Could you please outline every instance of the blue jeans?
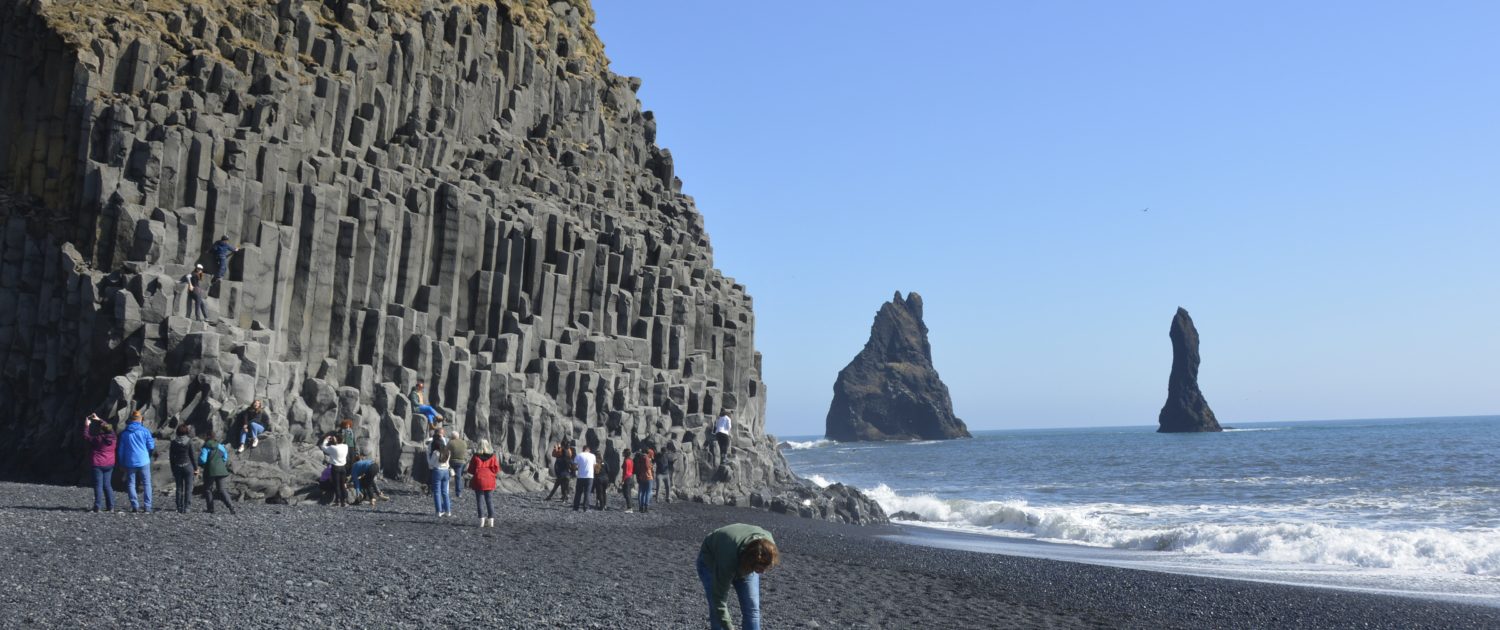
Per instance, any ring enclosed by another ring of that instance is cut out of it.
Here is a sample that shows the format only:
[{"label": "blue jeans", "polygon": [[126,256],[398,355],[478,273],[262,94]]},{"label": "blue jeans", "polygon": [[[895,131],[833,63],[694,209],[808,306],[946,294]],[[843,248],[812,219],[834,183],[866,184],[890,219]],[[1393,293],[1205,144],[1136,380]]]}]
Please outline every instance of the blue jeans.
[{"label": "blue jeans", "polygon": [[138,509],[141,503],[138,497],[136,483],[137,477],[142,480],[144,492],[144,511],[149,512],[153,511],[153,492],[150,465],[138,467],[125,467],[125,475],[129,500],[132,510]]},{"label": "blue jeans", "polygon": [[114,506],[113,493],[110,483],[113,470],[113,466],[93,466],[92,470],[94,486],[94,510],[104,509],[113,510]]},{"label": "blue jeans", "polygon": [[438,469],[431,471],[431,480],[432,490],[435,506],[435,511],[439,514],[451,512],[451,502],[449,492],[449,483],[451,475],[451,471],[447,469]]},{"label": "blue jeans", "polygon": [[265,426],[255,422],[249,422],[247,428],[242,428],[239,446],[246,446],[258,441],[259,436],[265,431]]},{"label": "blue jeans", "polygon": [[[738,597],[742,618],[742,626],[744,630],[759,630],[760,626],[759,602],[760,604],[759,573],[751,572],[747,576],[733,580],[732,585]],[[720,625],[714,614],[713,589],[713,575],[707,566],[700,551],[696,564],[698,574],[703,585],[709,605],[710,630],[731,630]]]},{"label": "blue jeans", "polygon": [[639,491],[638,506],[641,511],[648,510],[651,499],[653,481],[638,477]]},{"label": "blue jeans", "polygon": [[479,491],[477,490],[473,492],[476,496],[476,507],[479,518],[493,518],[494,516],[491,496],[493,491]]},{"label": "blue jeans", "polygon": [[423,404],[418,406],[416,409],[417,412],[424,415],[427,419],[430,426],[436,421],[437,411],[430,405]]},{"label": "blue jeans", "polygon": [[453,499],[456,503],[462,494],[463,480],[463,475],[468,462],[451,464],[453,484],[454,488],[453,493]]}]

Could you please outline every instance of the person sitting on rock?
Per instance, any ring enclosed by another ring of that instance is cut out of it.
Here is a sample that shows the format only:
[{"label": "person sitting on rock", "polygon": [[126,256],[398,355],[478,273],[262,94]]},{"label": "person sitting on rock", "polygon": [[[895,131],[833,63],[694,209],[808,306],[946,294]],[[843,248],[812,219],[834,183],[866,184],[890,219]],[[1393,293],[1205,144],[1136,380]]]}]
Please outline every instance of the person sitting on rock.
[{"label": "person sitting on rock", "polygon": [[475,495],[477,514],[480,521],[480,527],[494,527],[494,516],[492,496],[497,484],[497,478],[500,472],[499,462],[489,439],[481,439],[472,457],[466,465],[472,476],[471,487]]},{"label": "person sitting on rock", "polygon": [[703,540],[696,563],[696,568],[709,603],[709,621],[711,630],[729,630],[733,628],[728,599],[731,588],[736,592],[741,611],[742,625],[745,630],[758,630],[760,613],[759,576],[779,563],[779,551],[770,532],[753,525],[737,523],[716,529]]},{"label": "person sitting on rock", "polygon": [[259,400],[254,400],[249,408],[241,412],[238,419],[239,433],[237,452],[243,452],[247,445],[252,449],[258,446],[259,438],[265,431],[270,421],[268,413],[263,409],[263,403]]},{"label": "person sitting on rock", "polygon": [[216,284],[226,275],[230,256],[241,251],[242,249],[234,247],[230,242],[229,235],[225,235],[212,246],[211,250],[217,260],[217,265],[213,279]]},{"label": "person sitting on rock", "polygon": [[358,505],[362,500],[372,506],[385,496],[380,493],[377,483],[379,475],[379,463],[369,456],[363,456],[351,467],[351,477],[355,494],[354,504]]},{"label": "person sitting on rock", "polygon": [[232,515],[236,511],[224,487],[224,481],[232,472],[227,449],[215,439],[214,432],[210,429],[204,434],[205,441],[199,455],[199,463],[202,468],[206,484],[207,512],[211,514],[215,512],[215,499],[221,500]]},{"label": "person sitting on rock", "polygon": [[430,430],[438,423],[443,421],[444,417],[438,413],[435,408],[428,404],[425,392],[425,381],[419,378],[411,394],[411,402],[415,406],[416,412],[422,414],[427,418]]}]

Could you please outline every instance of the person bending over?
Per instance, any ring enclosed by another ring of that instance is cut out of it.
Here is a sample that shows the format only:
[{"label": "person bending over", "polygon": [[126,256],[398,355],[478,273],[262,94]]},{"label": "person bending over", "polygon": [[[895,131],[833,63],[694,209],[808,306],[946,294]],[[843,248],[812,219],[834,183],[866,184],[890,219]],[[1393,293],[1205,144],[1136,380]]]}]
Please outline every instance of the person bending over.
[{"label": "person bending over", "polygon": [[743,630],[759,630],[759,576],[779,563],[779,551],[770,532],[754,525],[735,523],[718,529],[708,535],[701,544],[696,567],[708,601],[710,628],[714,630],[733,630],[728,600],[731,588],[735,591],[740,605]]},{"label": "person bending over", "polygon": [[377,482],[380,470],[378,462],[366,454],[351,467],[351,477],[355,493],[354,504],[358,505],[362,500],[373,506],[383,497],[379,490]]}]

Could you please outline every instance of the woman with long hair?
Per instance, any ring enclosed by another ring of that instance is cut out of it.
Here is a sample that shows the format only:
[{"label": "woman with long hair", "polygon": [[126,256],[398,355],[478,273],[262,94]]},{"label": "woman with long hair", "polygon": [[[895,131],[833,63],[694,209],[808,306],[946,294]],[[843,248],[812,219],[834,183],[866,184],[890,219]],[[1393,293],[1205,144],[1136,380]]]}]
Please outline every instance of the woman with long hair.
[{"label": "woman with long hair", "polygon": [[451,516],[450,477],[450,463],[451,455],[447,445],[447,441],[439,437],[435,437],[430,444],[427,455],[427,462],[429,468],[431,489],[434,499],[435,509],[437,517],[444,517]]}]

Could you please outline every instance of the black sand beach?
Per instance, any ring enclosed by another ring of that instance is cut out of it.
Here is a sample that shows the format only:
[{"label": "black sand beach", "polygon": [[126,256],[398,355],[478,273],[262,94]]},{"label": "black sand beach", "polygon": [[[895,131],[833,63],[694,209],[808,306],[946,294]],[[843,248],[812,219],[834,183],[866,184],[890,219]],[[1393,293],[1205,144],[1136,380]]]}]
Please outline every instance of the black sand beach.
[{"label": "black sand beach", "polygon": [[464,496],[451,519],[434,519],[429,498],[410,488],[390,492],[396,500],[373,509],[242,504],[238,515],[176,514],[168,497],[156,502],[169,510],[150,515],[89,513],[90,489],[0,483],[0,530],[7,532],[0,559],[0,625],[6,628],[269,628],[308,627],[705,628],[706,606],[692,564],[700,537],[722,524],[736,521],[758,523],[775,533],[785,560],[763,580],[763,621],[768,628],[1008,628],[1053,627],[1224,628],[1500,628],[1500,609],[1355,593],[1183,576],[905,545],[877,538],[898,528],[841,526],[747,509],[674,503],[640,515],[617,511],[577,513],[533,496],[500,496],[495,529],[476,529],[471,496]]}]

